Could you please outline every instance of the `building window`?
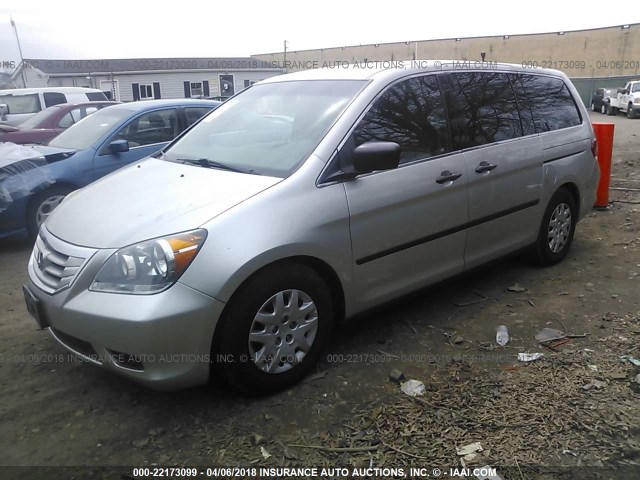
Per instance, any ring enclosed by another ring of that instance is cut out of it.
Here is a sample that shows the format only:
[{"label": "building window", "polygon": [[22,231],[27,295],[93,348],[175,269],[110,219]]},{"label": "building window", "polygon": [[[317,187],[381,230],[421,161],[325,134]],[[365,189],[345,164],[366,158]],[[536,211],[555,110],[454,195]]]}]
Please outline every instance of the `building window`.
[{"label": "building window", "polygon": [[140,95],[140,99],[150,99],[154,98],[152,85],[143,85],[142,83],[139,87]]},{"label": "building window", "polygon": [[191,82],[190,85],[191,97],[200,97],[203,95],[203,91],[202,82]]}]

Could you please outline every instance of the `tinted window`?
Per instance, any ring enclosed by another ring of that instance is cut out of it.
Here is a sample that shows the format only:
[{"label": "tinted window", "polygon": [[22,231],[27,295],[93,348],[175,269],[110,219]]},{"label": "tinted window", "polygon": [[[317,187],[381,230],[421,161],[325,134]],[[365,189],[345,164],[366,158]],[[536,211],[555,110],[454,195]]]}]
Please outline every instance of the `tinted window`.
[{"label": "tinted window", "polygon": [[123,139],[128,141],[130,147],[134,147],[170,141],[178,135],[177,109],[167,109],[169,110],[155,111],[140,116],[127,124],[124,128],[120,130],[112,140]]},{"label": "tinted window", "polygon": [[522,133],[519,114],[513,90],[507,74],[499,73],[469,72],[452,74],[450,91],[446,98],[452,125],[454,144],[456,148],[466,148],[519,137]]},{"label": "tinted window", "polygon": [[514,83],[520,109],[531,113],[536,132],[552,131],[581,124],[582,120],[575,102],[567,87],[561,79],[543,76],[522,74],[524,75],[514,75],[518,79]]},{"label": "tinted window", "polygon": [[445,110],[435,75],[407,79],[392,86],[376,101],[356,128],[353,135],[355,146],[372,141],[385,141],[398,143],[402,148],[401,163],[404,163],[448,152],[448,135]]},{"label": "tinted window", "polygon": [[86,95],[89,101],[102,101],[107,100],[107,98],[104,92],[87,92]]},{"label": "tinted window", "polygon": [[187,126],[190,126],[211,110],[211,108],[198,107],[196,108],[186,108],[185,111],[187,123]]},{"label": "tinted window", "polygon": [[46,92],[43,93],[45,105],[47,107],[67,102],[66,96],[64,94],[56,92]]}]

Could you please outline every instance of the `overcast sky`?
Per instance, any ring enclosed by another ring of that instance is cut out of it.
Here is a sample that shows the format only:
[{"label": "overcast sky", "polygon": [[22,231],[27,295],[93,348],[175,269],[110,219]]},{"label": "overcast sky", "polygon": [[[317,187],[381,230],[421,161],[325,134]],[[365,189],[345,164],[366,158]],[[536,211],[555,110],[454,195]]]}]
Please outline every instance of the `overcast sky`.
[{"label": "overcast sky", "polygon": [[19,59],[17,44],[9,19],[11,15],[16,23],[24,58],[62,59],[247,56],[252,54],[282,51],[284,39],[288,40],[290,50],[426,39],[543,32],[591,28],[640,22],[640,10],[633,8],[604,8],[606,15],[594,15],[593,3],[576,6],[556,0],[539,0],[533,2],[458,0],[454,2],[432,2],[412,0],[398,0],[387,2],[337,0],[305,1],[274,0],[266,1],[253,0],[227,1],[112,0],[101,2],[77,2],[66,0],[2,0],[0,7],[0,62]]}]

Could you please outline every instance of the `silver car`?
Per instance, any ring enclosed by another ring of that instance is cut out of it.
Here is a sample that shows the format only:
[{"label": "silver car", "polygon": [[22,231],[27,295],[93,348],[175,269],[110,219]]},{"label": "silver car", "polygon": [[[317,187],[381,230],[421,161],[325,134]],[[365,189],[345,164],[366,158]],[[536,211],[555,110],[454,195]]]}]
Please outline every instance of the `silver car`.
[{"label": "silver car", "polygon": [[473,66],[456,62],[420,62],[420,68],[369,69],[363,68],[312,70],[269,78],[233,97],[156,155],[118,171],[69,196],[42,226],[28,265],[29,281],[24,290],[29,311],[62,345],[90,362],[158,389],[176,389],[207,382],[213,369],[239,389],[263,392],[286,387],[309,373],[337,321],[514,251],[526,249],[539,263],[550,265],[562,260],[570,246],[577,221],[592,209],[598,175],[594,137],[587,113],[571,82],[561,72],[503,65]]}]

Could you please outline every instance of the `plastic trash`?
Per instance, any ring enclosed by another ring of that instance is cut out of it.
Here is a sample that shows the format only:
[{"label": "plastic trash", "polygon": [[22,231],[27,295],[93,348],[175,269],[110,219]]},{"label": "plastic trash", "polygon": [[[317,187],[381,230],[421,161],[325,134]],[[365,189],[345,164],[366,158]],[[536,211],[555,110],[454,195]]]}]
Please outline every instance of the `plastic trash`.
[{"label": "plastic trash", "polygon": [[566,338],[567,335],[563,332],[559,330],[546,327],[541,330],[541,331],[537,333],[535,337],[538,342],[543,343],[550,342],[556,340],[560,340]]},{"label": "plastic trash", "polygon": [[621,362],[622,361],[627,361],[631,363],[636,366],[640,367],[640,359],[635,358],[629,355],[624,355],[620,357]]},{"label": "plastic trash", "polygon": [[425,394],[426,390],[425,385],[420,381],[411,379],[405,382],[401,383],[401,390],[406,394],[413,397],[417,396],[421,396]]},{"label": "plastic trash", "polygon": [[531,362],[543,358],[544,354],[542,353],[518,353],[518,360],[522,362]]},{"label": "plastic trash", "polygon": [[497,327],[496,339],[496,343],[501,346],[505,346],[509,341],[509,336],[507,327],[505,325],[501,325]]}]

